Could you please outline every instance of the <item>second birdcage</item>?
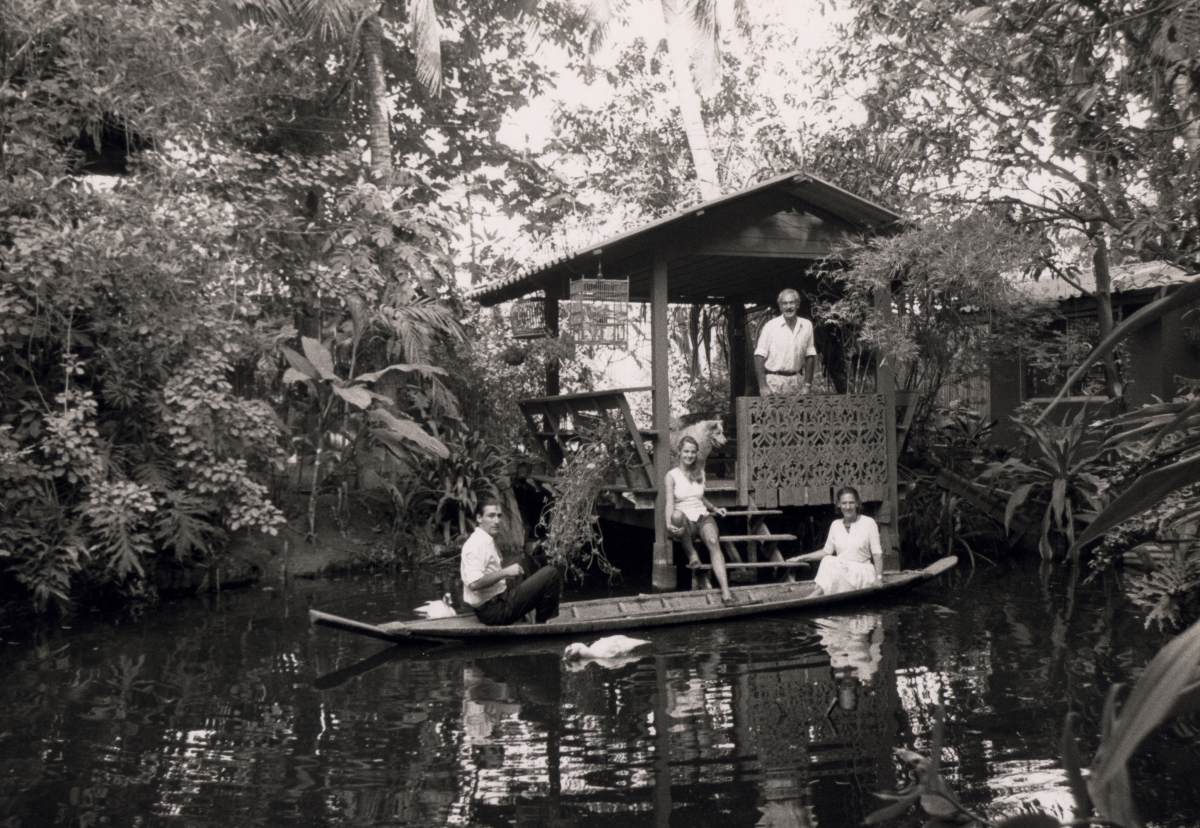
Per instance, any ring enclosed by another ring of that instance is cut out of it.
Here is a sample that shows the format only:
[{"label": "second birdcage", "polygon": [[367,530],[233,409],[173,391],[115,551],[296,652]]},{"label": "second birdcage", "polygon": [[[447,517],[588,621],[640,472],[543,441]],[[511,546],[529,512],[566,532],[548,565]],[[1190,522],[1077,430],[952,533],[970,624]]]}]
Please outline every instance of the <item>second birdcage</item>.
[{"label": "second birdcage", "polygon": [[605,279],[598,270],[597,278],[582,278],[570,281],[570,298],[567,304],[567,328],[576,344],[627,348],[628,336],[629,284],[627,279]]}]

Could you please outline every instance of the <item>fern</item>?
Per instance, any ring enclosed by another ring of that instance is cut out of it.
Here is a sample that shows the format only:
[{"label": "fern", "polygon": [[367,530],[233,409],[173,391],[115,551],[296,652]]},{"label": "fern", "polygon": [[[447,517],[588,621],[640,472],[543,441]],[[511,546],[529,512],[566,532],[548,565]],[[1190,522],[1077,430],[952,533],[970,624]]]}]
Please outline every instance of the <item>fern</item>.
[{"label": "fern", "polygon": [[1129,597],[1135,603],[1150,610],[1144,624],[1157,623],[1160,628],[1182,626],[1184,622],[1181,613],[1200,585],[1200,553],[1194,552],[1189,553],[1179,548],[1174,555],[1155,558],[1156,569],[1146,575],[1136,576],[1131,579]]},{"label": "fern", "polygon": [[145,452],[146,456],[132,469],[132,477],[138,484],[155,491],[169,491],[177,485],[179,476],[175,470],[173,460],[158,452]]},{"label": "fern", "polygon": [[154,526],[154,536],[164,548],[172,549],[177,560],[202,559],[211,556],[213,542],[224,537],[224,533],[215,525],[215,504],[208,500],[180,490],[171,490],[166,493],[164,501],[160,506]]},{"label": "fern", "polygon": [[143,559],[151,555],[154,549],[148,529],[148,516],[156,511],[157,506],[149,490],[133,482],[99,483],[91,488],[88,501],[81,507],[81,512],[91,525],[98,539],[91,549],[105,559],[108,567],[116,570],[119,579],[123,579],[135,571],[139,577],[145,577]]},{"label": "fern", "polygon": [[17,514],[0,512],[0,567],[8,568],[18,582],[30,590],[36,611],[43,612],[52,603],[65,612],[73,604],[70,595],[73,575],[79,571],[87,557],[87,550],[77,524],[56,507],[27,507]]}]

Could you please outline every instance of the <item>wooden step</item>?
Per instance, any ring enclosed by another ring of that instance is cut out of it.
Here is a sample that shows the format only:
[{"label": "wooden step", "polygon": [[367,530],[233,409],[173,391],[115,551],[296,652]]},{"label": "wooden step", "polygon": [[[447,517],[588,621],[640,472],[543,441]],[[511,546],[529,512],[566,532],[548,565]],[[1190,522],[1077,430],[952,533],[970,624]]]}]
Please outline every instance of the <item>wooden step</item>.
[{"label": "wooden step", "polygon": [[[758,562],[746,562],[738,563],[726,562],[725,569],[751,569],[774,568],[794,568],[810,566],[812,562],[796,561],[798,562],[785,561],[781,562],[769,561],[760,561]],[[695,571],[704,571],[713,569],[711,564],[703,564],[699,566],[692,568]]]},{"label": "wooden step", "polygon": [[718,541],[735,543],[744,542],[757,542],[762,543],[795,541],[797,536],[790,534],[746,534],[742,535],[721,535]]},{"label": "wooden step", "polygon": [[778,515],[784,514],[782,510],[770,510],[765,509],[761,510],[749,510],[727,511],[725,517],[750,517]]}]

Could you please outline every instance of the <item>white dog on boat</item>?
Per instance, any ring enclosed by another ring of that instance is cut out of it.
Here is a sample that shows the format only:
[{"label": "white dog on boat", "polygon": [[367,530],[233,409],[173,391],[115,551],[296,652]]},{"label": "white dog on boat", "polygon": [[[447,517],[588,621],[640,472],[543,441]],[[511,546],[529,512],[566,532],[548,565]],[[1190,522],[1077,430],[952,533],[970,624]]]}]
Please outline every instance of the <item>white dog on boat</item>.
[{"label": "white dog on boat", "polygon": [[414,613],[425,619],[430,619],[454,617],[457,613],[453,605],[451,595],[447,592],[441,599],[427,602],[423,605],[414,609]]}]

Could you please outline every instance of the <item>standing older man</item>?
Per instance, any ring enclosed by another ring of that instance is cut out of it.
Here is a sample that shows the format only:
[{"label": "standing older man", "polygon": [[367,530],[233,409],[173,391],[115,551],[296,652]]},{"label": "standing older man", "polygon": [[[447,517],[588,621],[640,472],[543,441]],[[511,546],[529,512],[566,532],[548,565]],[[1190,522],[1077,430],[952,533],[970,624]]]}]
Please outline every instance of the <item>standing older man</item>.
[{"label": "standing older man", "polygon": [[765,323],[760,332],[754,356],[756,374],[761,395],[808,394],[813,380],[817,353],[815,347],[812,322],[798,316],[799,294],[789,287],[778,295],[778,304],[781,315]]}]

